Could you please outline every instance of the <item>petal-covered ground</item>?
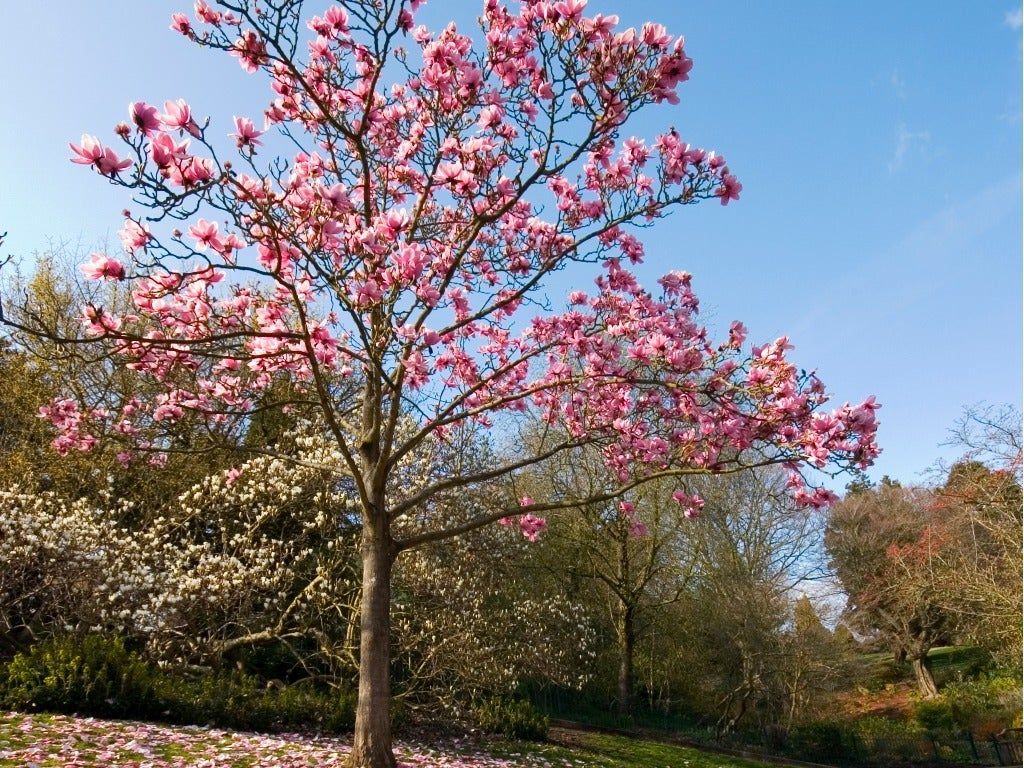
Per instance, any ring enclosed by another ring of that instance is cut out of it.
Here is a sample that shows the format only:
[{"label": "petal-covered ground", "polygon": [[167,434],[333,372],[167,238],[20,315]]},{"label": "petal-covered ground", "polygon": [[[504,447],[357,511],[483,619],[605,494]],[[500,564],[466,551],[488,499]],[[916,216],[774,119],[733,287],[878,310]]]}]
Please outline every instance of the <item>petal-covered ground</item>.
[{"label": "petal-covered ground", "polygon": [[[194,726],[177,726],[43,714],[0,713],[0,766],[24,768],[130,767],[135,768],[299,768],[342,766],[349,749],[349,742],[343,738],[290,734],[269,735],[228,731]],[[395,745],[402,768],[518,768],[525,766],[540,768],[577,768],[588,763],[557,756],[559,748],[532,745],[511,751],[505,743],[502,757],[481,753],[478,746],[452,741],[433,747],[403,743]]]},{"label": "petal-covered ground", "polygon": [[[0,713],[0,768],[341,768],[349,751],[348,739],[297,734],[266,735],[193,726],[179,726],[45,714]],[[395,746],[401,768],[767,768],[765,764],[657,742],[561,729],[551,729],[559,745],[501,741],[479,742],[455,739],[429,746],[401,741]]]}]

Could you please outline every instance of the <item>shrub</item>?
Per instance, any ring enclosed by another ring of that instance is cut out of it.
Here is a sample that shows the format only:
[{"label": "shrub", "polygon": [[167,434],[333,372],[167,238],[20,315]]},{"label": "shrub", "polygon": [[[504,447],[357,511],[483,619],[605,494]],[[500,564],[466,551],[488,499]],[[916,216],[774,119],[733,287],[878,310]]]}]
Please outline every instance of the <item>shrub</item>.
[{"label": "shrub", "polygon": [[174,722],[261,731],[313,728],[327,732],[346,732],[353,727],[355,719],[355,693],[324,690],[307,683],[298,683],[283,687],[269,687],[257,678],[239,673],[208,673],[192,680],[169,676],[161,684],[160,697],[165,709],[162,714]]},{"label": "shrub", "polygon": [[161,719],[183,724],[212,725],[229,728],[260,731],[311,728],[332,733],[350,731],[355,721],[355,692],[326,690],[305,682],[282,687],[270,687],[258,678],[238,673],[211,672],[197,676],[186,676],[151,666],[137,654],[126,649],[121,639],[98,635],[55,638],[38,644],[11,660],[0,675],[0,705],[14,709],[51,711],[92,715]]},{"label": "shrub", "polygon": [[7,666],[4,674],[2,698],[5,705],[12,708],[35,709],[72,713],[123,716],[127,715],[148,716],[154,713],[156,706],[157,673],[138,655],[126,649],[121,638],[87,634],[83,637],[71,636],[51,639],[16,655]]},{"label": "shrub", "polygon": [[842,724],[831,722],[815,722],[792,727],[788,732],[786,738],[786,751],[793,756],[801,759],[828,763],[840,757],[849,756],[849,743],[854,740]]},{"label": "shrub", "polygon": [[952,731],[955,726],[953,711],[950,701],[944,696],[931,699],[920,699],[914,702],[914,715],[917,723],[929,733],[944,732]]},{"label": "shrub", "polygon": [[917,723],[890,719],[881,717],[864,717],[855,723],[856,732],[863,745],[866,754],[870,756],[872,762],[883,765],[901,764],[919,759],[931,749],[927,736]]},{"label": "shrub", "polygon": [[484,731],[524,740],[543,741],[547,735],[549,724],[548,718],[537,710],[531,703],[525,700],[494,697],[484,701],[474,708],[474,714],[479,725]]},{"label": "shrub", "polygon": [[980,678],[973,680],[963,680],[948,684],[943,691],[943,697],[950,705],[952,718],[955,724],[962,729],[974,729],[993,721],[1004,727],[1010,726],[1020,711],[1021,682],[1020,678],[993,676]]}]

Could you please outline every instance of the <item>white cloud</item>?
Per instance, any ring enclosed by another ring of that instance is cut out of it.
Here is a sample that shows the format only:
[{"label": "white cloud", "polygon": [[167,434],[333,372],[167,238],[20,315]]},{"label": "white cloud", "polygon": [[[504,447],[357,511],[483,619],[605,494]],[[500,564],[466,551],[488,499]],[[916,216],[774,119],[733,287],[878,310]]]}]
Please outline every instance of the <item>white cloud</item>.
[{"label": "white cloud", "polygon": [[897,97],[902,100],[906,101],[906,81],[898,69],[894,69],[890,76],[890,84]]},{"label": "white cloud", "polygon": [[895,149],[889,164],[889,172],[894,173],[902,168],[909,153],[916,148],[922,148],[928,144],[931,139],[929,131],[909,131],[905,124],[900,124],[897,129]]},{"label": "white cloud", "polygon": [[1007,11],[1004,18],[1004,24],[1014,30],[1020,30],[1024,24],[1024,9],[1018,8],[1011,11]]}]

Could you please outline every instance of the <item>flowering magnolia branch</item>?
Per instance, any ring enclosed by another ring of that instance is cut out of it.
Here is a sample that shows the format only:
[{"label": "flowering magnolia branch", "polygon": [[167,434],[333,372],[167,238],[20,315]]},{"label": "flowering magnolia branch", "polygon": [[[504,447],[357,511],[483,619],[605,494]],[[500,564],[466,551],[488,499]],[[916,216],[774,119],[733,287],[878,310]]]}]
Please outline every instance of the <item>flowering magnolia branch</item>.
[{"label": "flowering magnolia branch", "polygon": [[[698,305],[684,272],[665,276],[661,300],[643,291],[620,261],[641,261],[644,248],[624,227],[661,217],[673,206],[713,196],[726,205],[740,190],[720,156],[690,147],[672,129],[649,146],[638,138],[616,139],[631,114],[653,101],[675,101],[674,89],[692,67],[680,44],[656,25],[614,34],[615,17],[583,17],[583,4],[525,3],[518,16],[490,1],[482,19],[488,44],[479,54],[452,26],[437,36],[411,24],[415,2],[392,19],[393,6],[336,7],[310,22],[309,60],[298,62],[298,2],[269,15],[242,4],[225,4],[226,12],[197,4],[198,30],[180,14],[171,26],[200,45],[230,51],[247,71],[265,70],[278,94],[264,117],[300,147],[303,134],[323,150],[257,164],[263,134],[247,118],[236,118],[233,135],[245,173],[219,158],[209,128],[184,100],[130,105],[131,121],[116,127],[132,159],[125,159],[90,135],[73,147],[74,159],[130,189],[151,214],[144,220],[127,212],[121,238],[135,273],[110,256],[96,253],[82,269],[91,279],[132,280],[134,311],[117,315],[89,305],[83,319],[90,339],[168,388],[153,407],[132,401],[117,414],[81,410],[65,399],[44,413],[63,431],[59,449],[89,448],[96,432],[135,438],[141,451],[158,451],[167,442],[143,436],[157,426],[192,414],[216,422],[255,414],[252,396],[285,374],[305,386],[335,437],[365,504],[369,496],[353,430],[344,428],[329,383],[363,371],[362,433],[387,443],[374,474],[377,479],[420,442],[468,419],[488,427],[497,412],[538,408],[542,419],[561,422],[579,445],[598,443],[621,476],[664,473],[669,465],[722,471],[719,455],[772,444],[774,461],[790,464],[798,497],[818,505],[832,498],[825,490],[803,491],[799,462],[867,464],[875,454],[873,402],[829,416],[813,413],[826,397],[816,378],[806,390],[784,357],[785,339],[737,359],[746,331],[735,323],[728,343],[714,350],[693,318]],[[581,260],[605,265],[596,296],[576,290],[568,313],[534,320],[524,333],[512,335],[518,314],[549,273]],[[149,228],[169,216],[186,221],[206,209],[228,218],[228,230],[203,217],[162,239]],[[530,463],[522,459],[476,477],[443,479],[417,502],[451,487],[514,472]],[[403,444],[392,443],[398,417],[409,408],[424,415],[424,427]],[[393,51],[408,77],[384,93],[375,88]],[[267,285],[234,285],[220,293],[216,287],[232,273],[251,274]],[[392,47],[398,34],[412,36],[421,62]],[[556,204],[555,220],[542,219],[539,189]],[[46,332],[37,322],[20,330]]]}]

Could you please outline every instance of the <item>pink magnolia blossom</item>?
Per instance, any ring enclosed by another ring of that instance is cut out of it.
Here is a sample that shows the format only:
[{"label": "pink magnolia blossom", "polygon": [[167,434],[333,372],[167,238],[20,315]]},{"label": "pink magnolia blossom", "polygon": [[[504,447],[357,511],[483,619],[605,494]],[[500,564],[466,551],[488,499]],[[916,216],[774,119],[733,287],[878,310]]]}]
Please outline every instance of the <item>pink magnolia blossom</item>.
[{"label": "pink magnolia blossom", "polygon": [[747,330],[743,323],[735,320],[730,326],[729,333],[729,346],[736,349],[740,348],[746,340]]},{"label": "pink magnolia blossom", "polygon": [[96,163],[103,155],[103,148],[101,143],[93,136],[84,133],[81,138],[81,146],[70,144],[71,149],[78,156],[72,158],[72,162],[80,164],[89,165]]},{"label": "pink magnolia blossom", "polygon": [[208,246],[218,251],[222,249],[222,244],[217,223],[213,222],[209,222],[204,219],[200,219],[196,224],[190,227],[189,233],[197,242],[196,246],[198,250],[205,250]]},{"label": "pink magnolia blossom", "polygon": [[537,541],[540,534],[547,528],[547,521],[543,518],[537,517],[530,513],[528,513],[519,518],[519,524],[523,535],[530,541]]},{"label": "pink magnolia blossom", "polygon": [[221,22],[223,14],[212,9],[205,0],[197,0],[194,4],[194,8],[197,18],[204,23],[215,25]]},{"label": "pink magnolia blossom", "polygon": [[80,266],[80,270],[89,280],[120,280],[124,278],[125,274],[124,266],[119,262],[102,253],[96,252],[91,255],[90,260]]},{"label": "pink magnolia blossom", "polygon": [[232,47],[231,54],[239,59],[240,66],[247,72],[254,73],[266,60],[266,45],[252,30],[247,30],[242,36],[235,41]]},{"label": "pink magnolia blossom", "polygon": [[112,176],[132,166],[132,162],[128,159],[122,160],[109,148],[104,148],[100,142],[93,136],[83,134],[81,141],[81,146],[70,144],[70,148],[77,157],[72,157],[72,162],[85,165],[93,165],[102,175]]},{"label": "pink magnolia blossom", "polygon": [[170,29],[179,33],[187,36],[192,33],[191,23],[186,15],[181,13],[176,13],[172,15],[172,19]]},{"label": "pink magnolia blossom", "polygon": [[722,206],[727,205],[730,200],[738,200],[742,189],[742,185],[735,176],[729,174],[727,168],[723,172],[721,185],[716,189],[715,193],[720,199]]},{"label": "pink magnolia blossom", "polygon": [[236,116],[234,120],[236,131],[232,136],[236,141],[236,146],[240,149],[244,147],[254,148],[262,143],[259,139],[263,132],[257,130],[250,119]]},{"label": "pink magnolia blossom", "polygon": [[167,130],[184,130],[194,135],[198,135],[198,128],[192,117],[190,106],[182,98],[175,101],[166,101],[164,107],[165,112],[159,115],[159,120]]},{"label": "pink magnolia blossom", "polygon": [[151,237],[150,233],[147,227],[131,219],[127,219],[123,227],[118,233],[124,248],[126,252],[132,253],[146,246]]},{"label": "pink magnolia blossom", "polygon": [[673,499],[684,509],[684,515],[688,518],[693,518],[698,517],[705,504],[704,500],[698,495],[690,495],[682,490],[676,490],[673,494]]},{"label": "pink magnolia blossom", "polygon": [[141,101],[131,103],[129,107],[130,114],[133,123],[140,132],[148,137],[161,128],[161,123],[156,107]]}]

